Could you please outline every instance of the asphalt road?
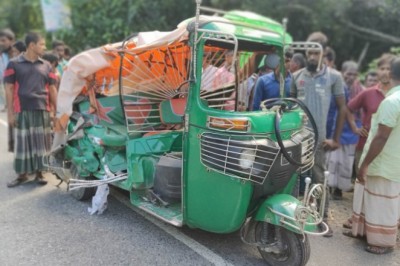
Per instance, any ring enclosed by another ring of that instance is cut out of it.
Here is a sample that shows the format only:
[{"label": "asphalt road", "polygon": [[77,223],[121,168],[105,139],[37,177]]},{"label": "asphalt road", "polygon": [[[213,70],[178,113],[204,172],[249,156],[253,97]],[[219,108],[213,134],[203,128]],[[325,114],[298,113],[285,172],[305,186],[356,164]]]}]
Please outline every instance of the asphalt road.
[{"label": "asphalt road", "polygon": [[[6,114],[0,112],[0,207],[0,265],[161,265],[264,265],[263,260],[256,249],[242,243],[238,233],[219,235],[187,228],[175,228],[130,207],[127,195],[117,191],[112,191],[107,211],[101,215],[89,215],[87,209],[91,202],[78,202],[69,195],[64,184],[59,189],[55,185],[59,182],[51,175],[47,175],[50,184],[43,186],[29,183],[10,189],[6,187],[6,183],[15,177],[12,168],[13,155],[7,152],[7,134],[5,122]],[[350,213],[351,195],[347,195],[343,202],[333,202],[332,206],[333,214],[331,223],[334,229],[334,236],[329,239],[321,237],[311,237],[311,257],[308,265],[400,265],[400,254],[398,250],[391,254],[380,256],[369,254],[364,251],[365,243],[359,240],[351,239],[342,235],[340,225],[344,217]]]}]

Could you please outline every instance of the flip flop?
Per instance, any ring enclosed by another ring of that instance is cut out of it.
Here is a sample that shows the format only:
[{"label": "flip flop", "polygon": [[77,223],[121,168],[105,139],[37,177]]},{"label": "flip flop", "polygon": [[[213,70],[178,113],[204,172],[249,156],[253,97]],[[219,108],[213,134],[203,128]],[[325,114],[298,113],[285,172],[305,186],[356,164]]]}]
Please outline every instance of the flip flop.
[{"label": "flip flop", "polygon": [[366,238],[367,237],[358,235],[354,236],[351,231],[344,231],[341,233],[345,236],[356,239],[365,240]]},{"label": "flip flop", "polygon": [[350,217],[347,221],[342,224],[343,228],[348,229],[352,229],[352,221]]},{"label": "flip flop", "polygon": [[365,249],[368,252],[379,255],[387,254],[393,252],[393,248],[389,247],[381,247],[368,245]]},{"label": "flip flop", "polygon": [[15,187],[27,181],[27,177],[25,176],[21,177],[19,177],[13,180],[12,181],[7,183],[7,187],[10,188]]}]

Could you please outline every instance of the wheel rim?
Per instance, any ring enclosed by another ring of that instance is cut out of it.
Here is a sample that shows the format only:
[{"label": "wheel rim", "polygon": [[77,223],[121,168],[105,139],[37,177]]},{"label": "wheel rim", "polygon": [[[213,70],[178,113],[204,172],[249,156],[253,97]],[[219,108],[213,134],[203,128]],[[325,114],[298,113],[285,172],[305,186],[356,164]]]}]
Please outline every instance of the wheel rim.
[{"label": "wheel rim", "polygon": [[[268,258],[271,258],[277,261],[283,262],[288,260],[290,256],[291,252],[290,245],[288,245],[288,240],[286,234],[281,234],[281,243],[282,249],[280,249],[280,253],[268,252],[264,250],[266,249],[262,247],[258,247],[259,250],[263,257],[268,255]],[[263,242],[260,238],[261,233],[262,235],[263,227],[263,223],[258,223],[255,230],[256,234],[256,238],[257,242]],[[278,240],[276,239],[275,230],[275,226],[271,225],[268,225],[269,234],[273,232],[274,236],[274,241],[269,241],[264,244],[270,244],[277,243]],[[273,239],[268,239],[271,240]]]},{"label": "wheel rim", "polygon": [[[84,196],[86,189],[87,188],[78,188],[80,189],[75,189],[70,191],[71,195],[76,199],[81,200]],[[78,172],[78,170],[75,165],[72,164],[70,168],[71,177],[75,179],[85,180],[88,178],[81,177]]]}]

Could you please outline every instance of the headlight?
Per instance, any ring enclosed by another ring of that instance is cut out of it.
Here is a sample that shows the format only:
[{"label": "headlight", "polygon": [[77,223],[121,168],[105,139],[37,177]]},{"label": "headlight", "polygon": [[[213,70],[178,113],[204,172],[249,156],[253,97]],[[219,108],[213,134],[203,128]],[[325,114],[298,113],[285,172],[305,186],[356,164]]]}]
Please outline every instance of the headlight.
[{"label": "headlight", "polygon": [[239,160],[239,164],[242,169],[247,169],[251,168],[255,160],[256,154],[255,150],[243,150],[240,156]]}]

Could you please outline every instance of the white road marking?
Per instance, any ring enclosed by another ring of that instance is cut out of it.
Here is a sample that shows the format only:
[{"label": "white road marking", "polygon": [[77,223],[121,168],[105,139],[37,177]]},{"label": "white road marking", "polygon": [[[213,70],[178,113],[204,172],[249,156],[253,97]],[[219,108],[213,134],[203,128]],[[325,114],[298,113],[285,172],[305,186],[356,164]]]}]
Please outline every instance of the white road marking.
[{"label": "white road marking", "polygon": [[3,126],[8,127],[8,123],[2,119],[0,119],[0,124],[5,125]]},{"label": "white road marking", "polygon": [[203,245],[191,238],[181,232],[176,228],[171,225],[163,223],[163,222],[132,205],[127,197],[123,195],[119,192],[113,189],[111,195],[123,204],[136,212],[173,237],[184,244],[197,253],[205,259],[217,266],[221,265],[233,266],[233,265],[217,254]]}]

